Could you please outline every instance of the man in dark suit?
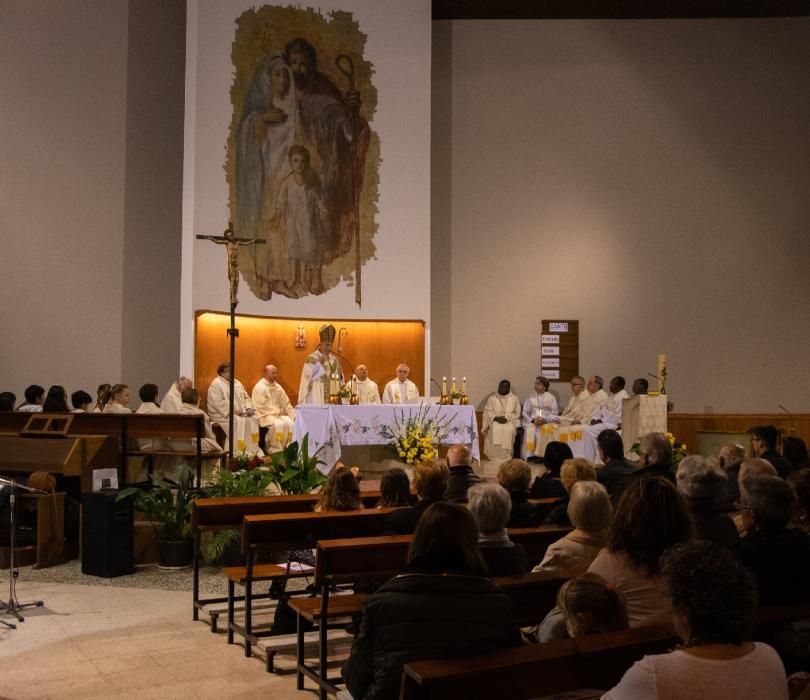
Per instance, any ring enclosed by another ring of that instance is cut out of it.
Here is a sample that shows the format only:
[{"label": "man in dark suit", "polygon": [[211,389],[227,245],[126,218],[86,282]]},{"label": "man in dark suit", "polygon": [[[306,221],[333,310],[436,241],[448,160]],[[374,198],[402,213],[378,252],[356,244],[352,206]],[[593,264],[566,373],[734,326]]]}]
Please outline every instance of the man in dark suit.
[{"label": "man in dark suit", "polygon": [[419,500],[415,506],[397,509],[386,517],[384,530],[384,534],[413,534],[417,524],[422,515],[430,505],[439,501],[443,501],[448,482],[449,472],[446,464],[437,460],[430,463],[418,466],[414,474],[414,484]]},{"label": "man in dark suit", "polygon": [[626,487],[629,477],[636,471],[637,466],[625,459],[623,441],[621,436],[616,430],[608,429],[601,432],[597,437],[597,444],[600,457],[605,465],[598,470],[597,480],[604,485],[615,505]]},{"label": "man in dark suit", "polygon": [[775,426],[771,425],[754,426],[748,431],[752,436],[751,441],[754,455],[766,460],[772,464],[776,470],[779,477],[784,479],[793,469],[793,465],[784,457],[777,452],[776,447],[778,439],[778,432]]}]

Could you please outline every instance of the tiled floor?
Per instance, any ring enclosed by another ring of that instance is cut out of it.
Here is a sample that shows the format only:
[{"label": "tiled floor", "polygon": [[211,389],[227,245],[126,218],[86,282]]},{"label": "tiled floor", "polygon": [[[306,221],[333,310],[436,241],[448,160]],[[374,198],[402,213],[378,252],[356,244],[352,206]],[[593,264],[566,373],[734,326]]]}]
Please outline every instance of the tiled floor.
[{"label": "tiled floor", "polygon": [[[16,630],[0,630],[0,698],[191,698],[272,698],[276,700],[311,697],[311,693],[295,691],[295,674],[278,675],[265,673],[263,660],[245,657],[241,646],[226,644],[224,633],[212,634],[206,624],[192,621],[190,611],[191,593],[36,582],[27,582],[21,578],[16,589],[19,602],[42,599],[46,606],[24,611],[25,619]],[[0,583],[4,583],[6,572],[0,572]],[[0,587],[0,599],[8,594]]]}]

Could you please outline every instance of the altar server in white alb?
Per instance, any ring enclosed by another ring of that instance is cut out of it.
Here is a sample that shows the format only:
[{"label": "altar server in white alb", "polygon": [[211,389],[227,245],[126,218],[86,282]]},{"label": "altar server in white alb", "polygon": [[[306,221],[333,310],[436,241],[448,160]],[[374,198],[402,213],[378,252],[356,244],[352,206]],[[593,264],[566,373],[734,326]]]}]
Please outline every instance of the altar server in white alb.
[{"label": "altar server in white alb", "polygon": [[333,376],[338,375],[342,376],[339,358],[331,352],[336,333],[335,327],[331,324],[322,326],[319,330],[319,345],[306,359],[302,370],[297,404],[318,405],[326,404],[330,391],[330,381]]},{"label": "altar server in white alb", "polygon": [[[523,442],[523,457],[526,458],[534,454],[538,456],[542,455],[540,436],[540,430],[542,425],[559,421],[558,410],[558,404],[555,396],[548,391],[550,383],[548,379],[542,376],[537,376],[534,385],[534,394],[528,397],[523,405],[522,414],[522,423],[524,431]],[[529,444],[535,446],[531,454],[527,448]]]},{"label": "altar server in white alb", "polygon": [[179,413],[182,405],[182,392],[194,386],[192,380],[184,376],[180,376],[172,385],[163,398],[160,404],[160,409],[165,413]]},{"label": "altar server in white alb", "polygon": [[354,387],[358,397],[358,403],[362,405],[381,404],[378,386],[368,375],[368,370],[365,364],[359,364],[355,370],[355,374]]},{"label": "altar server in white alb", "polygon": [[259,445],[263,452],[276,451],[284,447],[291,440],[295,416],[295,410],[291,404],[285,391],[278,382],[278,369],[273,365],[266,365],[264,372],[264,377],[257,382],[252,391],[251,397],[255,413],[259,423]]},{"label": "altar server in white alb", "polygon": [[[228,434],[230,389],[231,367],[230,363],[224,362],[219,365],[217,369],[218,376],[210,384],[207,395],[207,411],[212,423],[216,423],[221,426],[225,433]],[[241,382],[235,378],[234,383],[234,415],[251,417],[254,412],[250,398]]]},{"label": "altar server in white alb", "polygon": [[397,378],[388,382],[384,389],[382,400],[382,404],[402,404],[411,402],[416,399],[419,395],[418,389],[414,383],[408,379],[409,373],[409,366],[403,363],[397,366]]},{"label": "altar server in white alb", "polygon": [[514,442],[517,430],[520,424],[521,407],[518,397],[511,390],[511,383],[504,378],[499,383],[497,392],[492,393],[487,399],[483,412],[482,431],[485,436],[484,453],[490,460],[507,460],[513,458]]}]

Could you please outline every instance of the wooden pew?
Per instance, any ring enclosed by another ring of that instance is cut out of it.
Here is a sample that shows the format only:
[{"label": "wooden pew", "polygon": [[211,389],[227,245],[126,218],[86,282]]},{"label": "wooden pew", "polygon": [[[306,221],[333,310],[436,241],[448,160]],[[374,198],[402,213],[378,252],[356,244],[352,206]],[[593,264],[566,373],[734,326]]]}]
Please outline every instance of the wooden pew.
[{"label": "wooden pew", "polygon": [[[242,551],[246,562],[245,566],[224,568],[224,572],[228,578],[228,643],[233,643],[234,633],[244,637],[245,656],[251,656],[251,648],[259,639],[252,626],[253,583],[285,578],[289,575],[288,566],[272,564],[257,564],[257,556],[264,552],[286,551],[314,547],[323,538],[352,538],[379,535],[384,529],[385,517],[395,509],[390,508],[380,509],[375,508],[359,511],[312,513],[292,513],[268,515],[249,515],[244,517],[242,544]],[[244,626],[234,622],[235,585],[244,586],[245,616]],[[272,667],[272,660],[268,654],[267,662],[268,670]]]},{"label": "wooden pew", "polygon": [[[534,644],[474,657],[410,662],[404,666],[400,698],[408,700],[490,698],[509,689],[509,697],[519,700],[571,691],[581,688],[608,689],[616,685],[627,670],[645,655],[663,653],[672,649],[679,641],[670,625],[638,628],[540,644]],[[810,602],[791,606],[764,606],[757,612],[758,628],[754,639],[759,639],[770,630],[791,622],[810,617]]]},{"label": "wooden pew", "polygon": [[[200,610],[209,605],[227,602],[227,597],[200,598],[199,587],[201,556],[201,539],[204,532],[213,532],[230,529],[242,529],[245,515],[267,515],[289,513],[311,513],[319,498],[319,494],[208,498],[195,499],[192,508],[191,527],[194,540],[193,579],[193,619],[198,620]],[[379,500],[380,494],[379,490],[361,491],[361,499],[365,508],[374,508]],[[211,631],[217,632],[218,611],[208,611]]]},{"label": "wooden pew", "polygon": [[[326,664],[329,620],[361,612],[365,595],[330,596],[331,587],[346,583],[382,582],[402,571],[405,567],[412,535],[399,535],[320,541],[318,544],[314,584],[320,595],[314,598],[298,599],[289,602],[298,615],[297,654],[297,687],[302,690],[304,675],[317,682],[322,698],[327,693],[336,691],[335,679],[328,678]],[[536,624],[554,607],[558,588],[566,580],[542,572],[510,577],[499,577],[494,580],[514,601],[521,625]],[[531,554],[530,561],[542,558],[546,547],[571,530],[570,527],[542,526],[538,528],[509,529],[510,538],[519,543]],[[319,625],[319,658],[317,667],[308,665],[304,656],[304,621]]]},{"label": "wooden pew", "polygon": [[[109,435],[118,439],[119,460],[119,484],[124,485],[126,477],[127,458],[131,456],[147,457],[151,455],[165,454],[195,458],[196,478],[200,484],[203,458],[224,460],[225,452],[202,453],[200,440],[205,434],[204,415],[88,413],[54,414],[15,412],[0,412],[0,433],[19,434],[31,418],[70,418],[68,437]],[[163,438],[196,440],[196,451],[151,451],[138,449],[135,442],[136,438]]]}]

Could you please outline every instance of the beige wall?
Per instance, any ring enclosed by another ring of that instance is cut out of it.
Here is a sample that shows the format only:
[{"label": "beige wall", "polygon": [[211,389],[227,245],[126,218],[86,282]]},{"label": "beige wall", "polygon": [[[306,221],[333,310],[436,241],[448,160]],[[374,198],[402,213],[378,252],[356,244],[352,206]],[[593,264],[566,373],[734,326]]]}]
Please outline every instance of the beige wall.
[{"label": "beige wall", "polygon": [[[449,220],[451,249],[448,259],[432,259],[434,272],[450,263],[451,366],[441,366],[447,350],[434,330],[433,373],[471,376],[472,399],[479,403],[503,375],[512,379],[516,391],[524,398],[537,371],[540,319],[560,317],[581,320],[581,372],[632,377],[655,371],[657,352],[667,353],[671,396],[679,411],[778,411],[778,402],[792,411],[808,410],[806,350],[810,341],[810,242],[807,235],[810,222],[810,100],[806,69],[810,62],[810,22],[806,20],[453,22],[450,57],[436,51],[433,59],[452,63],[433,68],[452,92],[452,101],[434,99],[433,135],[451,133],[450,155],[434,165],[434,194],[449,202],[449,213],[435,200],[433,236],[441,236]],[[562,399],[569,397],[568,386],[556,384]]]},{"label": "beige wall", "polygon": [[[173,246],[179,251],[182,136],[184,3],[139,0],[130,6],[125,0],[91,0],[67,3],[59,0],[2,3],[0,29],[0,164],[0,203],[3,252],[0,390],[14,390],[20,400],[26,385],[62,383],[70,391],[83,387],[92,393],[98,383],[124,380],[134,386],[152,380],[165,385],[177,370],[178,270],[159,266],[159,258]],[[181,45],[166,48],[159,40]]]}]

